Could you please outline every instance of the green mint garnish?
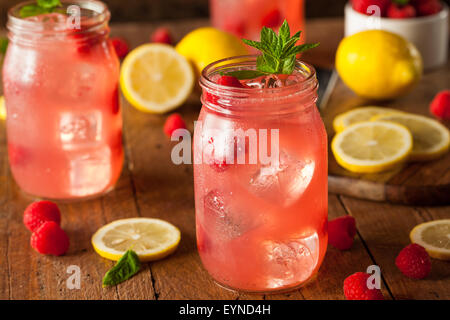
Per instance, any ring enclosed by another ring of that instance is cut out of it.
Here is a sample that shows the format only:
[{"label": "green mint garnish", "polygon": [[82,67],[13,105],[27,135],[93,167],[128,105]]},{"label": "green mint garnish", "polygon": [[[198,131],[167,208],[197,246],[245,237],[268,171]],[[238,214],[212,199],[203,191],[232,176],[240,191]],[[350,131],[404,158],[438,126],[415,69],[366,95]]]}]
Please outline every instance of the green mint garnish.
[{"label": "green mint garnish", "polygon": [[102,282],[103,287],[109,286],[116,285],[130,278],[138,272],[140,268],[140,262],[138,257],[136,253],[132,250],[128,250],[117,262],[115,266],[108,271],[105,275]]},{"label": "green mint garnish", "polygon": [[299,31],[291,37],[290,28],[286,20],[285,20],[279,30],[278,36],[272,29],[265,27],[262,28],[260,38],[261,36],[260,42],[244,39],[243,40],[244,43],[259,50],[262,54],[257,57],[257,70],[239,70],[226,73],[239,79],[249,79],[264,75],[277,74],[292,74],[295,68],[296,59],[296,55],[307,50],[317,47],[320,43],[312,44],[295,45],[300,38],[301,31]]},{"label": "green mint garnish", "polygon": [[407,5],[410,1],[411,0],[393,0],[394,3],[401,6]]},{"label": "green mint garnish", "polygon": [[1,39],[0,37],[0,54],[5,55],[5,53],[6,53],[9,42],[7,38],[2,37]]},{"label": "green mint garnish", "polygon": [[24,6],[21,8],[19,13],[21,18],[25,18],[42,14],[51,13],[55,11],[55,9],[60,8],[62,5],[60,1],[61,0],[36,0],[36,4],[32,4]]}]

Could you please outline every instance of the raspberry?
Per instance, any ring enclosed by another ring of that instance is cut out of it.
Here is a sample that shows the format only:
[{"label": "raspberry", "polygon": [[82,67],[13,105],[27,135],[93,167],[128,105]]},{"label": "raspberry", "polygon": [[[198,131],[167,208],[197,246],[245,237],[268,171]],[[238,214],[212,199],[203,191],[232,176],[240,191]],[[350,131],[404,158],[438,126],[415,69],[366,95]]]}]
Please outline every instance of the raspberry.
[{"label": "raspberry", "polygon": [[387,16],[390,18],[400,19],[411,18],[416,16],[416,12],[415,8],[411,5],[404,5],[402,6],[395,3],[391,3],[387,10]]},{"label": "raspberry", "polygon": [[58,256],[66,253],[69,247],[69,239],[66,233],[60,227],[56,222],[50,221],[45,222],[32,234],[30,242],[31,246],[38,252],[42,254],[47,254],[54,255]]},{"label": "raspberry", "polygon": [[246,26],[244,22],[242,21],[231,21],[227,20],[224,25],[223,29],[234,34],[240,38],[243,38],[245,35],[246,30]]},{"label": "raspberry", "polygon": [[354,10],[363,14],[370,15],[373,13],[368,14],[367,10],[369,6],[374,5],[379,7],[381,12],[380,13],[382,17],[386,16],[387,9],[390,3],[390,0],[352,0],[352,6]]},{"label": "raspberry", "polygon": [[245,88],[245,87],[237,78],[232,76],[228,76],[224,75],[225,76],[221,76],[218,80],[217,83],[221,85],[233,87],[238,88]]},{"label": "raspberry", "polygon": [[12,166],[15,166],[24,165],[29,157],[30,156],[27,150],[23,147],[9,142],[8,145],[8,153],[9,161]]},{"label": "raspberry", "polygon": [[30,231],[34,232],[38,228],[45,222],[52,221],[59,225],[61,220],[60,210],[56,204],[52,202],[48,201],[40,201],[31,203],[25,210],[24,213],[23,221],[25,225]]},{"label": "raspberry", "polygon": [[450,90],[445,90],[438,93],[433,100],[430,105],[430,110],[433,115],[440,119],[445,120],[450,120]]},{"label": "raspberry", "polygon": [[426,277],[430,273],[431,269],[431,263],[430,258],[426,250],[421,246],[417,244],[410,244],[401,250],[395,261],[395,263],[399,270],[406,276],[415,279],[421,279]]},{"label": "raspberry", "polygon": [[415,0],[414,2],[417,12],[419,16],[427,16],[436,14],[442,10],[442,6],[439,1],[440,0]]},{"label": "raspberry", "polygon": [[163,27],[159,27],[161,28],[156,29],[151,36],[151,42],[157,43],[161,43],[171,45],[173,43],[171,35],[168,29]]},{"label": "raspberry", "polygon": [[113,46],[114,46],[117,56],[121,59],[125,57],[128,53],[129,51],[129,47],[128,43],[124,39],[117,37],[110,39]]},{"label": "raspberry", "polygon": [[[232,76],[228,76],[224,75],[219,78],[216,82],[218,84],[231,87],[241,88],[245,88],[248,86],[243,85],[238,79]],[[205,91],[204,96],[205,100],[210,102],[214,104],[217,104],[218,96],[212,94]]]},{"label": "raspberry", "polygon": [[175,130],[180,129],[186,129],[186,125],[184,120],[183,119],[178,113],[174,113],[167,118],[165,123],[164,126],[164,133],[170,138]]},{"label": "raspberry", "polygon": [[274,28],[280,26],[282,21],[282,16],[279,10],[277,9],[275,9],[271,11],[262,19],[261,25],[268,28]]},{"label": "raspberry", "polygon": [[330,244],[340,250],[346,250],[351,248],[353,244],[354,238],[356,234],[356,223],[354,218],[350,216],[344,216],[332,220],[328,222],[328,240]]},{"label": "raspberry", "polygon": [[380,289],[369,289],[367,286],[367,281],[370,275],[362,272],[358,272],[351,275],[344,280],[343,291],[344,289],[344,294],[347,300],[384,300],[384,297]]}]

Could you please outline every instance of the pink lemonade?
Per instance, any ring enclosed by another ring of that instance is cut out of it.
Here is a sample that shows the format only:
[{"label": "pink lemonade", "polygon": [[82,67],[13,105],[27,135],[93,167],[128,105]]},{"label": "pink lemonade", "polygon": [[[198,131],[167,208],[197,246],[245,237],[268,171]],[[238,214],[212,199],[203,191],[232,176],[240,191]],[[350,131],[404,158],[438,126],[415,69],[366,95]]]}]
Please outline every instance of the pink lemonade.
[{"label": "pink lemonade", "polygon": [[[210,0],[210,11],[212,23],[214,27],[230,32],[241,38],[254,40],[258,40],[261,29],[263,26],[277,30],[286,18],[294,34],[300,30],[305,30],[304,21],[304,0]],[[305,39],[303,34],[301,42]]]},{"label": "pink lemonade", "polygon": [[[198,252],[206,269],[219,284],[234,289],[251,292],[265,292],[284,291],[298,287],[313,277],[317,272],[325,255],[327,244],[327,138],[323,123],[315,104],[317,97],[317,83],[314,68],[299,61],[293,74],[283,78],[276,77],[240,80],[251,88],[235,88],[219,85],[215,82],[222,72],[227,72],[237,69],[255,69],[257,59],[253,56],[220,61],[206,68],[200,81],[203,91],[202,99],[203,105],[196,127],[194,141],[194,174]],[[275,161],[268,163],[263,154],[273,153],[277,149]],[[225,159],[234,159],[232,164]]]},{"label": "pink lemonade", "polygon": [[20,5],[10,10],[8,26],[10,42],[3,70],[4,92],[7,108],[7,130],[9,159],[12,172],[17,183],[27,194],[52,199],[68,199],[88,197],[103,193],[112,188],[120,174],[123,162],[121,110],[119,104],[119,61],[112,46],[107,39],[109,32],[108,23],[110,15],[105,5],[97,1],[74,1],[64,4],[64,10],[70,3],[81,6],[81,29],[71,29],[66,15],[59,13],[48,14],[22,19],[18,17]]}]

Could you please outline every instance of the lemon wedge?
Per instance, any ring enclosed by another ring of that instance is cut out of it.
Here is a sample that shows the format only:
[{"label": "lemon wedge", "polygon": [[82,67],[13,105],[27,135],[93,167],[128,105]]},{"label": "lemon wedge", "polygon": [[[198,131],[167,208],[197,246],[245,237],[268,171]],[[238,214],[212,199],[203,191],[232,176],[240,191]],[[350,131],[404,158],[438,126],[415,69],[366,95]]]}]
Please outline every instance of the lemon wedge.
[{"label": "lemon wedge", "polygon": [[143,45],[135,49],[127,55],[121,67],[120,80],[121,88],[126,98],[133,106],[142,111],[153,113],[164,113],[172,110],[178,107],[186,101],[192,90],[194,83],[194,74],[190,63],[171,46],[163,44],[152,43]]},{"label": "lemon wedge", "polygon": [[413,147],[411,155],[411,160],[418,161],[424,161],[438,158],[447,152],[450,146],[450,134],[448,129],[439,122],[424,116],[406,113],[399,113],[395,114],[374,116],[371,120],[380,121],[391,121],[402,125],[408,128],[412,134],[413,138]]},{"label": "lemon wedge", "polygon": [[4,96],[0,96],[0,118],[1,120],[5,120],[6,118],[6,109]]},{"label": "lemon wedge", "polygon": [[373,173],[388,170],[393,168],[407,159],[412,149],[412,136],[408,129],[401,125],[392,122],[378,121],[372,122],[368,121],[354,124],[339,133],[334,137],[331,145],[332,151],[338,163],[349,171],[363,173]]},{"label": "lemon wedge", "polygon": [[444,219],[440,220],[436,220],[420,224],[413,228],[413,229],[410,233],[410,238],[412,242],[418,244],[422,246],[426,249],[430,256],[437,259],[446,260],[450,260],[450,219]]},{"label": "lemon wedge", "polygon": [[397,113],[402,112],[395,109],[373,106],[362,106],[364,107],[359,107],[346,112],[340,114],[334,118],[333,123],[333,127],[336,132],[340,132],[351,125],[360,122],[365,121],[369,121],[373,117],[377,115]]},{"label": "lemon wedge", "polygon": [[101,256],[108,259],[116,261],[129,249],[134,250],[142,262],[162,259],[175,251],[180,241],[180,230],[168,222],[159,219],[145,218],[132,218],[117,220],[102,227],[93,235],[91,241],[95,251]]}]

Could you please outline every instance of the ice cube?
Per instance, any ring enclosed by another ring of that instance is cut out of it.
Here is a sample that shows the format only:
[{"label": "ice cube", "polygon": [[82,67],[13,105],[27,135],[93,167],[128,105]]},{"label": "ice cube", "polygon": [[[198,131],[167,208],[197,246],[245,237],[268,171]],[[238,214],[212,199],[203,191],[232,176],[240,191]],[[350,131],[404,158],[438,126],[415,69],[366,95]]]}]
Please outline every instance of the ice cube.
[{"label": "ice cube", "polygon": [[72,150],[78,148],[82,148],[100,141],[101,139],[102,119],[100,111],[92,111],[88,112],[79,113],[71,112],[65,112],[61,113],[59,124],[59,134],[63,149],[68,150]]},{"label": "ice cube", "polygon": [[111,152],[109,147],[105,145],[106,146],[101,147],[87,148],[83,150],[68,151],[67,155],[70,159],[70,182],[71,194],[81,197],[101,192],[107,187],[111,180],[112,169],[111,166]]},{"label": "ice cube", "polygon": [[249,87],[261,89],[264,88],[274,88],[283,87],[284,85],[277,75],[267,75],[269,76],[264,76],[253,79],[251,79],[245,82],[245,85],[249,86]]},{"label": "ice cube", "polygon": [[232,194],[226,196],[217,190],[211,190],[203,199],[204,204],[203,219],[203,224],[206,230],[212,232],[222,239],[230,240],[239,237],[247,231],[255,227],[256,222],[251,220],[246,212],[238,207],[233,201]]},{"label": "ice cube", "polygon": [[315,163],[312,159],[299,160],[289,154],[281,149],[278,163],[272,163],[268,165],[260,167],[250,179],[249,184],[249,188],[252,193],[262,198],[272,201],[276,201],[284,206],[288,206],[294,203],[304,192],[310,183],[314,174],[315,167]]},{"label": "ice cube", "polygon": [[284,241],[264,241],[263,246],[265,253],[264,269],[268,287],[273,288],[278,288],[302,282],[309,278],[317,265],[319,256],[318,249],[318,239],[317,232],[305,237],[293,237]]}]

